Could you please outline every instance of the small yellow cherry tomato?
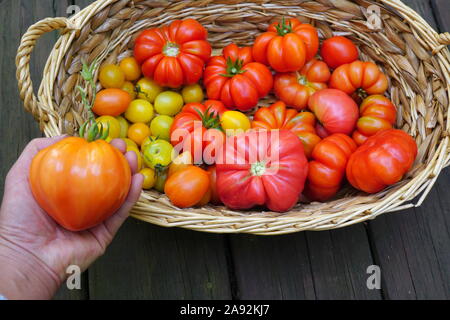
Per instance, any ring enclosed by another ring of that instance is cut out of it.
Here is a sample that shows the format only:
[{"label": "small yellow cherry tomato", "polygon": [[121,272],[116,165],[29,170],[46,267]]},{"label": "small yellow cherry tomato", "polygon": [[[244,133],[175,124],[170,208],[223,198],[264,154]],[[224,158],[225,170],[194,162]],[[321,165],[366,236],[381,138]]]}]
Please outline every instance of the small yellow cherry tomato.
[{"label": "small yellow cherry tomato", "polygon": [[141,145],[141,150],[143,151],[147,145],[148,145],[152,142],[158,139],[154,136],[150,136],[145,138]]},{"label": "small yellow cherry tomato", "polygon": [[131,102],[125,113],[125,118],[133,123],[148,123],[153,119],[154,115],[154,109],[152,104],[146,100],[138,99]]},{"label": "small yellow cherry tomato", "polygon": [[184,87],[182,90],[182,96],[185,103],[193,103],[197,102],[199,103],[203,101],[204,99],[204,95],[202,87],[198,84],[192,84],[194,85],[189,85]]},{"label": "small yellow cherry tomato", "polygon": [[136,85],[136,89],[138,93],[138,98],[140,99],[144,99],[150,102],[150,103],[154,103],[155,100],[158,95],[162,92],[163,92],[163,88],[154,81],[150,79],[146,78],[142,78],[142,79],[138,81]]},{"label": "small yellow cherry tomato", "polygon": [[131,98],[131,100],[135,100],[137,95],[136,90],[135,92],[135,87],[133,83],[129,81],[125,81],[123,87],[122,85],[122,90],[126,91],[130,96]]},{"label": "small yellow cherry tomato", "polygon": [[129,138],[133,141],[139,146],[140,146],[145,139],[151,135],[150,129],[146,124],[142,123],[137,123],[130,126],[128,132],[128,138]]},{"label": "small yellow cherry tomato", "polygon": [[101,84],[103,88],[117,88],[119,89],[123,87],[125,80],[125,75],[121,68],[120,67],[115,65],[110,64],[102,67],[100,71],[99,79]]},{"label": "small yellow cherry tomato", "polygon": [[179,93],[171,91],[166,91],[161,93],[156,97],[155,102],[155,109],[158,114],[162,115],[173,116],[180,112],[184,104],[183,97]]},{"label": "small yellow cherry tomato", "polygon": [[135,81],[139,79],[141,75],[141,69],[137,61],[134,57],[127,57],[120,62],[120,67],[124,73],[125,75],[125,79],[128,81]]},{"label": "small yellow cherry tomato", "polygon": [[116,118],[118,121],[120,125],[120,138],[126,138],[127,136],[128,131],[129,127],[129,123],[128,122],[125,118],[121,116],[117,116]]},{"label": "small yellow cherry tomato", "polygon": [[169,165],[172,161],[173,151],[173,146],[168,142],[164,140],[159,139],[154,141],[147,145],[143,151],[143,155],[144,161],[147,167],[152,168],[161,167],[165,167]]},{"label": "small yellow cherry tomato", "polygon": [[222,114],[221,120],[221,125],[222,127],[228,135],[234,135],[237,131],[241,131],[245,132],[251,128],[251,123],[248,117],[244,114],[238,111],[227,111]]},{"label": "small yellow cherry tomato", "polygon": [[154,169],[149,168],[145,168],[140,171],[140,173],[144,176],[143,189],[149,190],[151,189],[155,186],[156,180],[156,173]]},{"label": "small yellow cherry tomato", "polygon": [[113,139],[120,138],[121,128],[119,121],[115,118],[111,116],[102,116],[98,118],[97,117],[96,121],[99,125],[101,123],[103,126],[103,130],[106,130],[109,123],[109,133],[107,141],[109,142]]},{"label": "small yellow cherry tomato", "polygon": [[170,131],[174,120],[171,116],[162,115],[155,117],[152,121],[150,127],[152,134],[152,135],[165,140],[170,141]]},{"label": "small yellow cherry tomato", "polygon": [[127,146],[127,152],[131,152],[130,151],[135,153],[137,157],[138,167],[138,171],[140,171],[143,167],[143,159],[142,155],[140,151],[137,147],[131,146]]},{"label": "small yellow cherry tomato", "polygon": [[138,148],[138,145],[132,140],[128,138],[122,138],[122,140],[126,143],[127,147],[130,146],[137,148]]}]

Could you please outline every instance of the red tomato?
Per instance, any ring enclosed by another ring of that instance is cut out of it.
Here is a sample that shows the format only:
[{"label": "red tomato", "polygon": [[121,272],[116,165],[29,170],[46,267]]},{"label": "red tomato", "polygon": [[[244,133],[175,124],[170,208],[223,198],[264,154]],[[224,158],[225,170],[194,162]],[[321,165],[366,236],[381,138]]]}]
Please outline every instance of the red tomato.
[{"label": "red tomato", "polygon": [[333,134],[319,142],[312,153],[312,157],[314,160],[309,163],[309,171],[305,191],[305,195],[311,200],[325,201],[335,195],[340,188],[343,180],[348,159],[357,147],[354,141],[346,135],[342,134]]},{"label": "red tomato", "polygon": [[362,145],[358,149],[350,158],[346,170],[348,180],[351,184],[355,188],[368,193],[375,193],[380,191],[390,185],[397,183],[411,168],[417,155],[417,146],[415,141],[410,135],[403,131],[395,129],[388,129],[379,132],[370,138]]},{"label": "red tomato", "polygon": [[[225,135],[221,129],[220,120],[220,116],[227,110],[220,101],[208,100],[204,104],[196,103],[190,103],[185,105],[180,113],[175,118],[171,127],[170,133],[172,146],[177,147],[177,151],[189,151],[194,158],[195,163],[199,163],[202,159],[208,164],[213,164],[217,149],[222,145],[225,140]],[[203,159],[204,151],[208,147],[208,157]]]},{"label": "red tomato", "polygon": [[275,76],[274,85],[274,91],[277,97],[288,105],[298,110],[301,110],[307,107],[309,97],[317,91],[323,89],[327,88],[327,83],[331,75],[328,66],[322,61],[313,59],[304,66],[300,72],[290,73],[280,73]]},{"label": "red tomato", "polygon": [[264,130],[280,129],[289,130],[298,136],[302,142],[307,157],[310,157],[313,149],[320,139],[316,134],[314,126],[315,126],[316,120],[315,116],[310,112],[302,112],[298,113],[295,109],[287,109],[285,103],[280,100],[269,107],[261,107],[255,114],[252,123],[252,128],[257,129],[266,129]]},{"label": "red tomato", "polygon": [[318,120],[328,134],[339,133],[343,133],[349,135],[353,132],[354,129],[359,116],[358,107],[352,98],[343,92],[335,89],[324,89],[315,93],[309,100],[309,108],[316,116]]},{"label": "red tomato", "polygon": [[220,100],[224,103],[226,107],[246,111],[256,106],[259,99],[267,95],[273,87],[273,77],[271,72],[265,65],[255,62],[251,62],[251,56],[245,48],[240,49],[234,45],[230,45],[224,49],[224,55],[213,57],[209,61],[205,70],[203,83],[207,90],[208,99]]},{"label": "red tomato", "polygon": [[71,231],[80,231],[89,229],[104,221],[117,211],[123,204],[129,192],[131,184],[131,171],[127,161],[121,152],[103,140],[99,140],[89,143],[84,139],[76,137],[69,137],[39,152],[33,160],[30,169],[29,179],[32,193],[39,204],[48,214],[62,226]]},{"label": "red tomato", "polygon": [[193,84],[198,82],[202,76],[204,66],[210,57],[212,51],[211,46],[207,41],[207,30],[199,23],[196,20],[190,19],[174,21],[168,26],[146,30],[142,32],[135,42],[134,55],[137,60],[142,66],[142,71],[145,76],[156,81],[159,85],[175,88],[185,85]]},{"label": "red tomato", "polygon": [[358,145],[360,145],[366,141],[368,137],[373,135],[382,130],[391,129],[396,120],[396,109],[392,102],[387,98],[381,95],[372,95],[365,99],[360,106],[360,118],[357,123],[356,130],[353,134],[353,138]]},{"label": "red tomato", "polygon": [[318,51],[319,45],[319,41],[317,29],[308,24],[303,24],[295,18],[292,18],[287,21],[284,20],[280,23],[274,23],[270,25],[267,31],[256,38],[253,48],[253,56],[256,61],[270,66],[275,70],[279,72],[292,72],[300,70],[304,66],[305,62],[313,58]]},{"label": "red tomato", "polygon": [[125,112],[129,106],[132,100],[130,95],[126,91],[119,89],[113,88],[101,90],[97,93],[92,111],[96,114],[100,116],[118,116]]},{"label": "red tomato", "polygon": [[265,206],[270,210],[278,212],[285,212],[291,209],[296,204],[303,189],[308,169],[308,166],[301,141],[291,132],[287,130],[277,130],[267,131],[257,130],[228,138],[224,148],[219,154],[219,161],[216,166],[217,176],[217,188],[221,201],[231,209],[249,209],[255,206]]},{"label": "red tomato", "polygon": [[207,170],[210,176],[210,180],[211,186],[210,184],[211,192],[211,197],[210,201],[211,203],[216,205],[220,205],[221,203],[220,197],[217,190],[217,181],[216,168],[215,166],[211,166]]},{"label": "red tomato", "polygon": [[358,91],[362,95],[367,95],[382,94],[388,89],[388,80],[384,73],[379,69],[377,65],[371,62],[363,62],[358,60],[349,64],[345,64],[335,69],[331,76],[329,87],[341,90],[350,95]]},{"label": "red tomato", "polygon": [[321,51],[321,55],[323,59],[330,68],[334,69],[344,64],[350,63],[358,59],[358,50],[354,43],[350,40],[342,36],[334,36],[324,41],[322,45]]}]

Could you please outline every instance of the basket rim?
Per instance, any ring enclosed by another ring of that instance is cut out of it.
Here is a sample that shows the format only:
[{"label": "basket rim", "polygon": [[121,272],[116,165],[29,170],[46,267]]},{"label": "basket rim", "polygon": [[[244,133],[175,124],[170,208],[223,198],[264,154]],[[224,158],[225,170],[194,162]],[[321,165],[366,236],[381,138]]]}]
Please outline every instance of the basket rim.
[{"label": "basket rim", "polygon": [[[165,227],[180,227],[199,231],[215,233],[247,233],[259,235],[271,235],[284,234],[308,230],[328,230],[344,227],[376,218],[379,214],[420,206],[437,179],[442,169],[450,164],[450,150],[449,146],[450,126],[449,119],[450,107],[447,106],[446,127],[433,157],[419,175],[407,181],[403,181],[391,187],[402,186],[388,196],[383,195],[376,205],[372,203],[366,205],[362,204],[353,207],[352,213],[343,217],[341,212],[330,215],[325,219],[312,219],[311,215],[293,217],[288,214],[284,215],[270,216],[260,214],[256,215],[214,215],[206,213],[209,206],[204,208],[184,210],[176,208],[168,203],[164,209],[150,205],[153,197],[144,191],[131,213],[134,218]],[[43,78],[39,88],[36,104],[37,112],[31,112],[37,117],[46,136],[49,137],[61,134],[55,111],[45,105],[52,106],[51,98],[57,74],[54,70],[59,70],[64,57],[80,30],[88,23],[90,19],[102,10],[121,0],[97,0],[70,18],[53,18],[41,20],[37,24],[52,20],[61,22],[58,28],[65,24],[65,28],[52,50],[46,63]],[[399,0],[378,0],[395,10],[408,23],[416,38],[424,37],[442,69],[448,72],[443,72],[447,85],[446,94],[450,98],[450,52],[442,40],[443,36],[436,32],[419,14]],[[26,91],[32,89],[32,84],[25,81],[18,63],[18,76],[19,86],[24,86]],[[29,63],[30,52],[19,49],[18,58],[29,57],[25,64]],[[419,188],[415,188],[418,176],[423,180]],[[386,194],[392,187],[379,193]],[[21,98],[27,103],[27,99],[21,93]],[[421,194],[417,203],[411,203]],[[34,108],[25,106],[29,111]],[[233,211],[224,208],[224,212]],[[274,214],[267,210],[265,214]],[[22,45],[26,40],[24,35]]]}]

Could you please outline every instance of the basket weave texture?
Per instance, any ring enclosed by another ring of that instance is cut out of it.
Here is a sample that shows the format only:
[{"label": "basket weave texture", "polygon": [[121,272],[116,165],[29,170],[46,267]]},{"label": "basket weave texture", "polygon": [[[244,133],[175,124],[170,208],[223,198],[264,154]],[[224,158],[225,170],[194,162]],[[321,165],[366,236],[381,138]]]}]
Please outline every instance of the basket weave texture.
[{"label": "basket weave texture", "polygon": [[[209,39],[216,51],[233,41],[239,45],[250,45],[258,34],[264,31],[271,22],[280,21],[282,17],[294,16],[317,27],[321,40],[336,35],[343,35],[350,38],[360,47],[360,60],[376,62],[388,75],[390,82],[389,96],[399,110],[396,127],[408,132],[414,137],[419,147],[419,153],[413,168],[402,181],[377,194],[369,195],[358,192],[348,187],[343,189],[335,200],[324,203],[299,203],[288,213],[281,215],[273,212],[251,211],[239,212],[216,206],[179,210],[165,196],[157,192],[144,192],[131,213],[135,218],[166,227],[180,227],[214,233],[248,233],[266,235],[284,234],[305,230],[323,230],[339,228],[374,218],[381,214],[421,205],[443,168],[450,164],[450,149],[449,145],[450,55],[446,45],[450,44],[450,33],[439,34],[414,11],[398,0],[290,0],[276,1],[256,0],[245,2],[234,0],[215,1],[211,0],[188,1],[154,0],[98,0],[71,18],[47,18],[30,27],[22,39],[16,60],[19,89],[26,110],[32,113],[47,137],[66,133],[72,136],[87,117],[76,86],[84,84],[80,74],[83,62],[91,63],[97,58],[103,64],[116,63],[131,55],[135,37],[144,29],[159,26],[177,19],[195,18],[209,30]],[[33,93],[29,67],[30,56],[37,41],[44,33],[61,29],[61,34],[47,61],[37,96]],[[379,29],[371,29],[367,23],[373,9],[376,4],[380,9],[382,25]],[[260,103],[266,105],[274,100],[269,97]]]}]

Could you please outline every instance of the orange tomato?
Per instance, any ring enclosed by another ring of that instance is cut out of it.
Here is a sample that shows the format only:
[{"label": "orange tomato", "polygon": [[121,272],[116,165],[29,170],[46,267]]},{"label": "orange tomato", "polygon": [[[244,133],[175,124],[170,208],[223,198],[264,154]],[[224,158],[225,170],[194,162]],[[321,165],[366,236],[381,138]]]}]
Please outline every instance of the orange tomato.
[{"label": "orange tomato", "polygon": [[197,205],[203,198],[208,191],[210,186],[210,179],[208,173],[204,170],[198,167],[192,165],[187,167],[184,169],[173,174],[166,182],[164,190],[171,202],[176,206],[180,208],[188,208]]},{"label": "orange tomato", "polygon": [[131,125],[128,130],[128,138],[129,138],[133,141],[140,146],[141,146],[145,139],[150,136],[151,132],[149,127],[146,124],[142,123],[138,123]]},{"label": "orange tomato", "polygon": [[89,229],[104,221],[117,211],[124,202],[129,192],[131,184],[131,171],[127,161],[121,152],[103,140],[99,140],[89,143],[84,139],[76,137],[69,137],[39,152],[32,161],[29,179],[32,193],[40,206],[55,220],[62,226],[71,231],[79,231]]},{"label": "orange tomato", "polygon": [[108,89],[104,89],[97,93],[93,108],[94,113],[100,116],[118,116],[125,112],[132,100],[130,95],[125,91],[121,89],[112,88]]},{"label": "orange tomato", "polygon": [[123,85],[125,81],[125,75],[124,73],[119,66],[118,66],[110,64],[102,67],[101,67],[99,76],[99,80],[101,84],[104,88],[122,88]]},{"label": "orange tomato", "polygon": [[141,69],[137,61],[134,57],[130,57],[123,59],[120,63],[120,67],[124,74],[127,81],[134,81],[138,80],[141,76]]}]

